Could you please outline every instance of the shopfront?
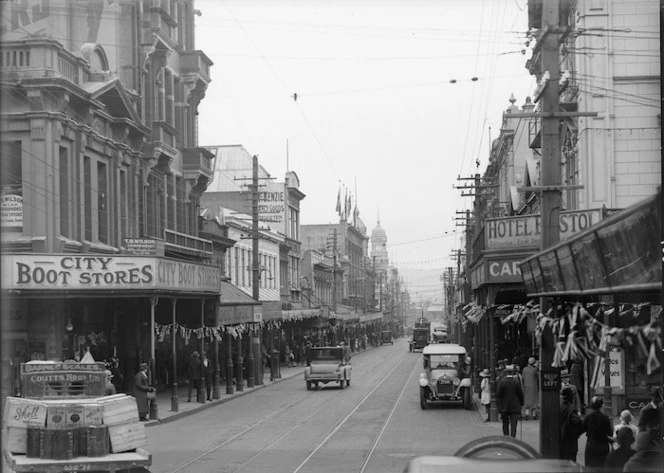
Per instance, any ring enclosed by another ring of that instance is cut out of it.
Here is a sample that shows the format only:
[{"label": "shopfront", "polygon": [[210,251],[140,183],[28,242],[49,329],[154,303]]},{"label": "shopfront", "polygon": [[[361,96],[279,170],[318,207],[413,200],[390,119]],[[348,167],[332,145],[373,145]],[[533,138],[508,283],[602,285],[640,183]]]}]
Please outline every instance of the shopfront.
[{"label": "shopfront", "polygon": [[167,384],[173,379],[173,362],[182,374],[186,352],[198,349],[198,339],[194,337],[177,337],[174,344],[166,345],[165,331],[157,332],[158,325],[194,330],[214,322],[220,281],[220,272],[218,267],[160,257],[110,255],[32,254],[3,254],[2,277],[3,314],[7,313],[9,332],[14,351],[20,344],[23,351],[18,356],[22,362],[38,359],[54,360],[79,359],[89,351],[96,361],[101,361],[116,357],[126,381],[125,390],[130,388],[130,381],[140,362],[152,360],[151,371],[153,382]]},{"label": "shopfront", "polygon": [[[541,318],[540,324],[551,324],[556,339],[565,341],[565,349],[554,355],[554,366],[564,368],[575,362],[583,363],[586,368],[585,387],[589,396],[611,391],[613,415],[627,408],[637,413],[643,405],[651,400],[654,389],[662,387],[662,267],[660,256],[661,215],[661,190],[657,195],[617,214],[590,229],[533,256],[520,265],[528,297],[551,297],[560,311],[554,316]],[[577,321],[575,325],[559,322],[564,319]]]}]

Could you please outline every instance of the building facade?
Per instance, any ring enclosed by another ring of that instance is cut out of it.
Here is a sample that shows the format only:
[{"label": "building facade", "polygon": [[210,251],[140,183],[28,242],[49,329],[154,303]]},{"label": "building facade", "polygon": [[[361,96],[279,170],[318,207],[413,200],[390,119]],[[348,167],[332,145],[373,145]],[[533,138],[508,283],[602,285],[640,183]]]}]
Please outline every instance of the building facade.
[{"label": "building facade", "polygon": [[[194,46],[194,1],[106,2],[52,1],[2,2],[1,104],[2,140],[2,281],[3,331],[3,394],[18,394],[12,370],[28,359],[75,359],[88,351],[99,361],[116,355],[128,380],[142,361],[150,361],[152,381],[165,380],[182,362],[158,347],[172,339],[154,340],[155,325],[177,323],[184,331],[214,323],[221,270],[214,263],[211,241],[199,237],[198,205],[212,174],[212,154],[198,146],[196,132],[197,108],[209,83],[211,61]],[[177,352],[183,354],[194,349],[183,336],[176,339]]]}]

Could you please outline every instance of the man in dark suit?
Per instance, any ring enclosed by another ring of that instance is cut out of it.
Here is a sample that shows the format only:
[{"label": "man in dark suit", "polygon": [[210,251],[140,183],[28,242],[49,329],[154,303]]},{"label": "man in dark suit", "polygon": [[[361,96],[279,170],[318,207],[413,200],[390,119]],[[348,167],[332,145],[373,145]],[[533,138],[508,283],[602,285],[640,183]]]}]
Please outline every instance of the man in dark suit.
[{"label": "man in dark suit", "polygon": [[499,381],[496,394],[499,412],[503,423],[503,431],[504,435],[516,436],[516,429],[518,421],[520,417],[522,407],[524,403],[524,394],[521,384],[514,375],[515,371],[515,366],[510,364],[505,367],[505,376]]}]

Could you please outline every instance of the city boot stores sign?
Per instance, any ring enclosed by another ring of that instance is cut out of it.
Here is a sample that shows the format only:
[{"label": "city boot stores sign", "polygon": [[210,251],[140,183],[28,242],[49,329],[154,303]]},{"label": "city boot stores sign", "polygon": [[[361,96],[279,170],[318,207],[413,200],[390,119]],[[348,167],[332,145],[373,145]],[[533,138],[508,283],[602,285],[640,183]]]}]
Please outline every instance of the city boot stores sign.
[{"label": "city boot stores sign", "polygon": [[[521,249],[525,247],[541,247],[541,219],[539,214],[503,218],[487,219],[485,227],[486,249]],[[598,209],[578,211],[568,211],[560,212],[559,217],[560,239],[562,241],[599,223],[602,218],[602,212]]]},{"label": "city boot stores sign", "polygon": [[71,290],[143,290],[147,289],[174,290],[181,292],[207,292],[218,293],[220,288],[220,273],[218,267],[176,261],[165,258],[151,257],[86,255],[3,255],[2,276],[2,290],[19,290],[23,289],[44,290],[64,289]]}]

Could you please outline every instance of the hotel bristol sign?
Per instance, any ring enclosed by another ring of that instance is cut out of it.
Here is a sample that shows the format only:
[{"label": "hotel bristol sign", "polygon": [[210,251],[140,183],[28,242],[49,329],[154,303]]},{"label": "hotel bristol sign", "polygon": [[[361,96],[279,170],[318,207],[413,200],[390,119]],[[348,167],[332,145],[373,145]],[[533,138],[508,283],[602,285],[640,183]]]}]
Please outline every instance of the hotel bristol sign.
[{"label": "hotel bristol sign", "polygon": [[[541,220],[539,214],[503,218],[487,219],[485,226],[486,249],[520,249],[526,247],[541,247]],[[599,208],[589,210],[565,211],[559,213],[560,241],[564,240],[597,224],[602,218],[602,212]]]},{"label": "hotel bristol sign", "polygon": [[174,290],[181,292],[209,292],[218,293],[220,289],[220,272],[218,267],[155,257],[88,255],[34,255],[15,254],[3,256],[1,280],[3,290],[59,290],[143,290],[147,289]]}]

